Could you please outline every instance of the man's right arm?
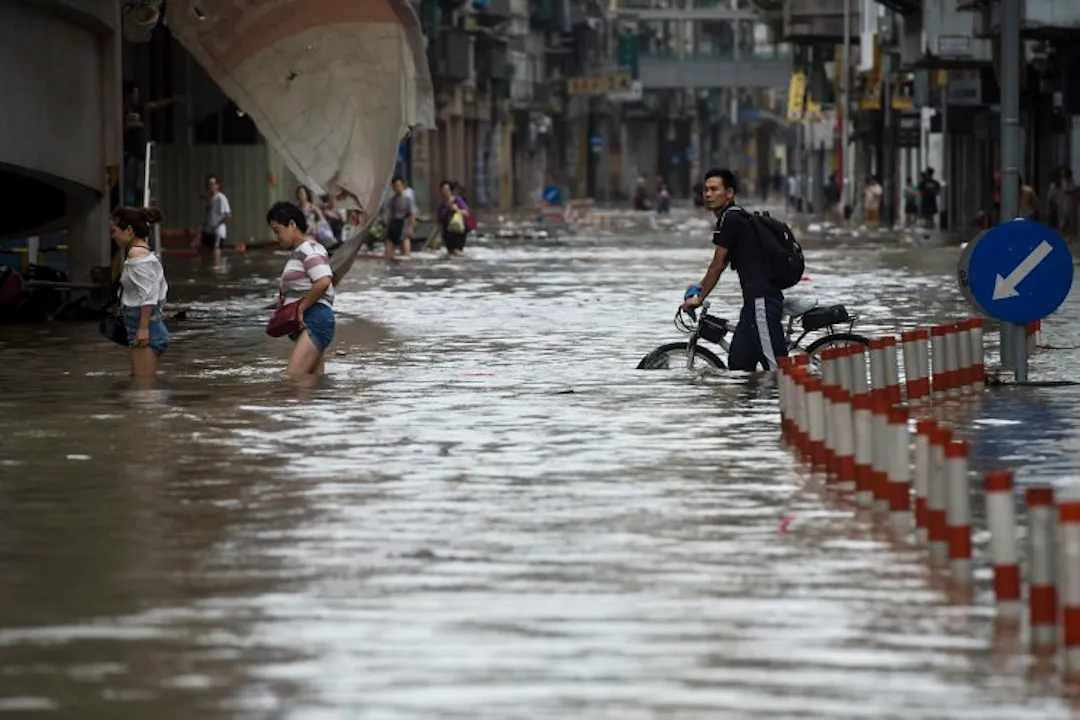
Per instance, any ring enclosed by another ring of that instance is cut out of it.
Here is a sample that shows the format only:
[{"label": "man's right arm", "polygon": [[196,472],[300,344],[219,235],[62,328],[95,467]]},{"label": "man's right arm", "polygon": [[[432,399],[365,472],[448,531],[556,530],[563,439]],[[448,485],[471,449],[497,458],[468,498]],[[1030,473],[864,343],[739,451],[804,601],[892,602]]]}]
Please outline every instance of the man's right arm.
[{"label": "man's right arm", "polygon": [[724,233],[722,226],[714,232],[713,241],[715,246],[713,258],[700,284],[702,290],[699,294],[684,301],[682,308],[692,308],[700,305],[716,286],[723,271],[728,266],[731,240],[733,229],[729,228],[727,233]]},{"label": "man's right arm", "polygon": [[717,284],[724,269],[726,268],[728,260],[728,249],[725,247],[717,246],[714,251],[714,256],[701,283],[702,291],[700,297],[702,301],[710,294]]}]

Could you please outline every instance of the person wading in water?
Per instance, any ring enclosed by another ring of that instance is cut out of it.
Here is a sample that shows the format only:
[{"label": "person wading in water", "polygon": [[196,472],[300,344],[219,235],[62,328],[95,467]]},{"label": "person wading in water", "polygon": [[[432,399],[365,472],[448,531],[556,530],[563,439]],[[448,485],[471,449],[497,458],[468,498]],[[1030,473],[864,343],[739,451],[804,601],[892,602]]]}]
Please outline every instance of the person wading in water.
[{"label": "person wading in water", "polygon": [[156,207],[138,208],[120,207],[112,214],[110,224],[111,236],[125,256],[120,278],[122,317],[131,350],[132,375],[137,378],[151,378],[156,375],[160,356],[168,347],[169,335],[163,320],[163,308],[168,290],[162,264],[151,248],[148,240],[153,226],[164,219],[162,213]]},{"label": "person wading in water", "polygon": [[730,263],[738,273],[743,296],[743,305],[730,347],[728,365],[731,370],[754,371],[761,365],[766,370],[775,370],[778,364],[777,358],[787,355],[787,346],[782,324],[783,294],[769,278],[768,258],[748,213],[734,202],[739,183],[734,173],[726,169],[711,169],[704,176],[704,192],[705,206],[716,215],[717,220],[713,236],[714,256],[699,286],[700,291],[686,299],[680,307],[685,310],[697,308],[715,287],[723,271]]},{"label": "person wading in water", "polygon": [[296,342],[289,359],[287,371],[290,375],[325,375],[324,355],[335,334],[335,326],[333,274],[326,249],[308,234],[307,219],[299,207],[287,202],[277,202],[267,212],[268,225],[282,248],[291,251],[279,281],[280,301],[283,308],[299,302],[296,315],[300,321],[298,330],[289,335]]}]

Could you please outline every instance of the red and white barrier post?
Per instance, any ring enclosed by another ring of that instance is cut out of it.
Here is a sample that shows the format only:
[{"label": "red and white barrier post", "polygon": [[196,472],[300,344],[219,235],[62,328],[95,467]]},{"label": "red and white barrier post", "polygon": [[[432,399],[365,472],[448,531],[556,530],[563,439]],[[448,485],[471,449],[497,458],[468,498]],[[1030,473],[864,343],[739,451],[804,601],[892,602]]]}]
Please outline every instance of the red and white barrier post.
[{"label": "red and white barrier post", "polygon": [[805,383],[806,388],[808,415],[808,428],[810,459],[812,466],[815,470],[824,469],[826,457],[825,452],[825,422],[823,388],[821,381],[816,378],[809,378]]},{"label": "red and white barrier post", "polygon": [[836,384],[836,371],[835,348],[826,348],[820,355],[821,359],[823,388],[824,424],[825,432],[825,469],[829,477],[836,476],[836,467],[835,414],[833,409]]},{"label": "red and white barrier post", "polygon": [[918,404],[929,400],[931,392],[929,374],[929,349],[928,342],[929,334],[924,328],[902,333],[901,337],[907,401],[911,404]]},{"label": "red and white barrier post", "polygon": [[855,444],[852,403],[850,393],[842,387],[837,387],[834,392],[834,404],[836,440],[837,471],[838,489],[842,491],[854,491],[856,475],[855,470]]},{"label": "red and white barrier post", "polygon": [[975,392],[981,392],[985,386],[985,353],[983,337],[983,318],[973,318],[968,321],[969,328],[968,335],[972,357],[972,387]]},{"label": "red and white barrier post", "polygon": [[855,441],[855,504],[869,508],[874,502],[874,478],[873,459],[872,402],[870,394],[866,391],[853,397],[853,418]]},{"label": "red and white barrier post", "polygon": [[854,382],[852,366],[850,359],[853,346],[843,346],[836,349],[836,381],[839,386],[849,393],[849,395],[854,394]]},{"label": "red and white barrier post", "polygon": [[917,541],[923,544],[927,543],[929,539],[929,520],[928,497],[932,468],[930,435],[936,427],[936,422],[930,419],[923,419],[918,421],[916,426],[914,472],[914,515]]},{"label": "red and white barrier post", "polygon": [[1028,589],[1029,623],[1031,631],[1031,643],[1033,648],[1049,648],[1057,646],[1057,625],[1058,617],[1056,554],[1057,523],[1054,492],[1051,487],[1026,487],[1025,495],[1028,517]]},{"label": "red and white barrier post", "polygon": [[947,379],[945,342],[946,326],[938,325],[932,327],[930,331],[931,337],[931,365],[932,399],[941,400],[946,396],[947,386]]},{"label": "red and white barrier post", "polygon": [[952,432],[947,428],[937,425],[931,432],[931,457],[928,496],[928,523],[929,557],[932,564],[944,565],[949,561],[948,526],[947,511],[948,499],[947,465],[945,455],[946,449],[952,440]]},{"label": "red and white barrier post", "polygon": [[958,366],[957,383],[960,394],[968,394],[974,391],[973,382],[974,374],[971,338],[971,326],[969,320],[957,323],[958,349]]},{"label": "red and white barrier post", "polygon": [[1026,335],[1028,354],[1033,356],[1041,344],[1041,320],[1026,324]]},{"label": "red and white barrier post", "polygon": [[911,499],[911,459],[909,426],[909,412],[907,408],[899,406],[893,406],[888,411],[890,457],[888,477],[888,489],[890,509],[890,522],[894,529],[901,532],[910,531],[912,524]]},{"label": "red and white barrier post", "polygon": [[834,480],[837,472],[836,435],[836,410],[835,412],[837,386],[826,383],[823,388],[823,396],[826,458],[825,463],[826,476],[828,481]]},{"label": "red and white barrier post", "polygon": [[1060,544],[1059,566],[1061,573],[1059,582],[1062,628],[1062,643],[1065,671],[1071,675],[1080,674],[1080,487],[1071,487],[1059,493],[1057,502]]},{"label": "red and white barrier post", "polygon": [[871,394],[872,412],[871,430],[872,434],[872,469],[873,505],[875,510],[887,514],[890,510],[888,483],[888,477],[890,464],[890,440],[888,424],[888,416],[889,404],[883,389]]},{"label": "red and white barrier post", "polygon": [[1013,474],[1006,470],[987,472],[984,476],[984,488],[986,495],[986,508],[987,522],[990,533],[990,552],[994,575],[993,583],[998,616],[1016,618],[1022,615],[1021,590],[1021,574],[1017,540]]},{"label": "red and white barrier post", "polygon": [[945,325],[945,333],[943,337],[944,345],[945,377],[945,391],[947,396],[952,397],[958,396],[960,392],[958,378],[960,373],[958,325],[954,324]]},{"label": "red and white barrier post", "polygon": [[789,386],[791,378],[790,371],[794,366],[793,359],[788,356],[778,358],[777,384],[778,388],[778,400],[781,422],[781,438],[786,443],[790,443],[792,437],[791,422],[792,410],[794,404],[791,399]]},{"label": "red and white barrier post", "polygon": [[807,384],[811,377],[808,368],[799,365],[796,369],[796,393],[798,408],[798,413],[796,439],[796,446],[801,457],[808,462],[810,461],[810,449],[809,430],[810,426],[809,413],[809,405],[807,397]]},{"label": "red and white barrier post", "polygon": [[810,358],[804,354],[798,354],[791,357],[791,366],[788,371],[790,382],[789,398],[793,404],[791,411],[791,433],[790,442],[797,450],[799,454],[805,458],[808,453],[808,442],[806,434],[808,430],[808,421],[806,405],[805,380],[809,378],[808,363]]},{"label": "red and white barrier post", "polygon": [[891,405],[899,404],[902,400],[898,360],[897,341],[895,336],[890,335],[882,338],[883,346],[884,377],[886,394]]},{"label": "red and white barrier post", "polygon": [[973,577],[972,554],[970,487],[968,477],[968,444],[963,441],[951,441],[945,449],[946,476],[947,482],[947,504],[946,513],[947,521],[950,575],[955,582],[971,583]]},{"label": "red and white barrier post", "polygon": [[882,396],[887,398],[885,360],[885,340],[882,338],[871,338],[869,346],[870,386],[872,396]]},{"label": "red and white barrier post", "polygon": [[850,368],[852,384],[850,391],[854,396],[857,396],[869,392],[869,387],[867,373],[867,351],[864,345],[858,344],[853,344],[848,347],[848,363]]}]

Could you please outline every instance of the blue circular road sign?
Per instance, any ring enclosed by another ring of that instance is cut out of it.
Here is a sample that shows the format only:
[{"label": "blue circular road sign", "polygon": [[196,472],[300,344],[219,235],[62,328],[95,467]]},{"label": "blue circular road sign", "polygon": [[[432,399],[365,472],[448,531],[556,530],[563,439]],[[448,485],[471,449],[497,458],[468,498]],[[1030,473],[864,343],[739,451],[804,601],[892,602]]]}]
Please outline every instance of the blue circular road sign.
[{"label": "blue circular road sign", "polygon": [[545,202],[550,205],[556,205],[561,203],[562,197],[560,188],[554,185],[543,188],[542,196]]},{"label": "blue circular road sign", "polygon": [[961,256],[958,269],[958,278],[961,290],[977,311],[1004,322],[1024,324],[1043,319],[1056,311],[1068,296],[1072,286],[1074,270],[1071,253],[1062,238],[1048,227],[1031,221],[1018,219],[1001,224],[987,231],[968,244]]}]

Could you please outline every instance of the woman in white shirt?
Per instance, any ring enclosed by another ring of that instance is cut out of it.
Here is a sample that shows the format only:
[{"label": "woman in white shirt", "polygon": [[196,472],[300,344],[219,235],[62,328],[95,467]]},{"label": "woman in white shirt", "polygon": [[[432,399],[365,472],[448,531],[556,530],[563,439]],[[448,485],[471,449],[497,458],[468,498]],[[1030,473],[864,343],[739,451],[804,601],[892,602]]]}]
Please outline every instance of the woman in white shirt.
[{"label": "woman in white shirt", "polygon": [[123,319],[131,352],[132,374],[136,377],[153,377],[157,372],[159,357],[168,347],[169,335],[163,320],[163,309],[168,289],[161,262],[151,249],[148,241],[152,226],[164,220],[162,213],[156,207],[138,208],[120,207],[113,213],[110,224],[111,236],[126,256],[120,278]]}]

